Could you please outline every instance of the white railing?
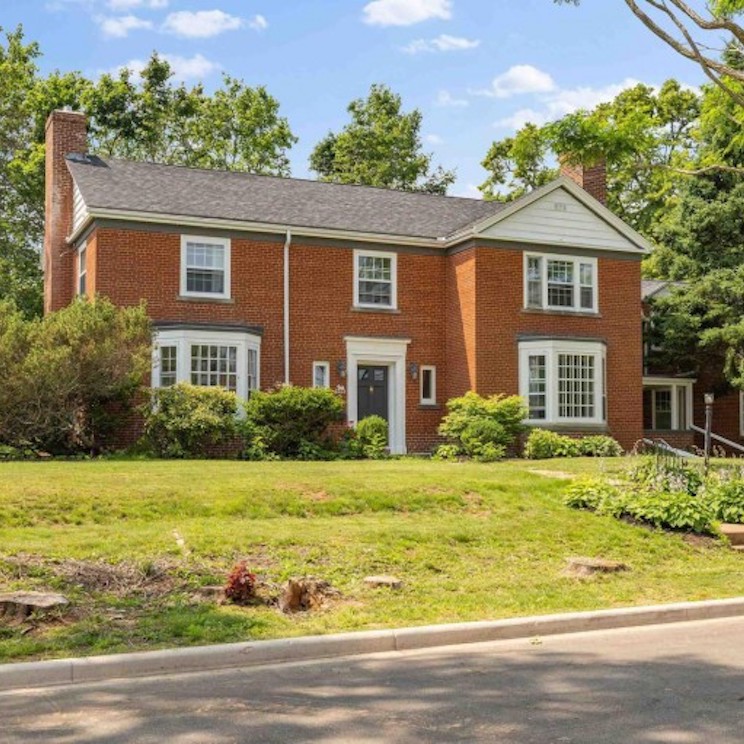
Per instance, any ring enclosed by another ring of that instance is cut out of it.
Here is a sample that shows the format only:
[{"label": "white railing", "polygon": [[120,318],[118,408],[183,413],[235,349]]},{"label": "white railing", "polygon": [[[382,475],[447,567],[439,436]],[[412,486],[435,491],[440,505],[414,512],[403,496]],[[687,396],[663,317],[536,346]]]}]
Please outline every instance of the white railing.
[{"label": "white railing", "polygon": [[[731,440],[711,432],[710,437],[716,441],[744,453],[744,446]],[[691,424],[689,429],[705,436],[705,431],[704,429],[693,424]]]}]

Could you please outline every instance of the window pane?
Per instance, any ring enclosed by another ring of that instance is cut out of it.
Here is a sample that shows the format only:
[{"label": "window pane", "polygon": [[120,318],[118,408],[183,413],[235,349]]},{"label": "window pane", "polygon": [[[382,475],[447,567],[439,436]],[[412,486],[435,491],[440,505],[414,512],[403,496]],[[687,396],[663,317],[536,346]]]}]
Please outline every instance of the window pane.
[{"label": "window pane", "polygon": [[594,306],[594,268],[592,264],[584,263],[580,263],[581,309],[592,309]]},{"label": "window pane", "polygon": [[390,281],[392,279],[391,272],[391,258],[387,257],[359,256],[359,279],[384,280]]},{"label": "window pane", "polygon": [[659,430],[671,430],[672,426],[672,394],[671,389],[659,389],[654,391],[655,428]]},{"label": "window pane", "polygon": [[226,250],[225,245],[189,242],[186,247],[186,292],[217,294],[224,294],[225,283]]},{"label": "window pane", "polygon": [[160,379],[159,383],[160,387],[167,387],[176,384],[177,380],[177,346],[160,346]]},{"label": "window pane", "polygon": [[359,281],[359,302],[362,304],[371,304],[389,306],[392,304],[392,285],[390,282],[386,283],[381,282]]},{"label": "window pane", "polygon": [[198,292],[220,294],[224,293],[224,271],[213,271],[187,268],[187,292]]},{"label": "window pane", "polygon": [[548,305],[555,307],[574,307],[574,265],[572,261],[551,260],[547,260],[547,269]]},{"label": "window pane", "polygon": [[538,257],[528,257],[527,269],[528,275],[528,294],[527,303],[528,307],[532,307],[537,308],[542,307],[542,260]]},{"label": "window pane", "polygon": [[323,388],[328,387],[328,367],[324,364],[316,364],[314,367],[313,383],[315,388]]},{"label": "window pane", "polygon": [[393,282],[392,271],[392,259],[388,257],[369,256],[361,255],[357,257],[358,263],[358,303],[363,304],[386,306],[392,306],[392,286]]},{"label": "window pane", "polygon": [[558,354],[558,412],[559,418],[579,419],[586,418],[593,418],[595,414],[595,359],[594,355],[569,354]]},{"label": "window pane", "polygon": [[677,404],[678,412],[678,430],[685,430],[688,428],[687,413],[687,388],[683,386],[677,386],[678,406]]},{"label": "window pane", "polygon": [[233,392],[237,392],[237,347],[231,346],[203,345],[191,345],[191,383],[196,385],[222,387]]},{"label": "window pane", "polygon": [[434,388],[433,369],[422,369],[421,390],[421,397],[422,401],[433,401],[434,397]]},{"label": "window pane", "polygon": [[539,420],[546,419],[547,415],[546,408],[546,357],[543,355],[531,355],[528,360],[529,374],[528,402],[529,406],[529,418],[532,420]]},{"label": "window pane", "polygon": [[252,391],[258,389],[258,352],[254,349],[248,349],[248,395]]}]

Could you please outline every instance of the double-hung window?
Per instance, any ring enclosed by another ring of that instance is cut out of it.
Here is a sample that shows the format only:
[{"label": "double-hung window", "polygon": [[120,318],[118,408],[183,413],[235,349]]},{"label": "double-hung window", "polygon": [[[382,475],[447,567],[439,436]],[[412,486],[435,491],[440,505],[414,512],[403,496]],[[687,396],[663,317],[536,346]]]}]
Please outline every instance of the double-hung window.
[{"label": "double-hung window", "polygon": [[87,292],[87,244],[83,242],[78,251],[78,295],[85,296]]},{"label": "double-hung window", "polygon": [[525,257],[525,307],[532,309],[542,309],[581,312],[596,312],[598,304],[597,297],[597,261],[593,258],[587,258],[527,253]]},{"label": "double-hung window", "polygon": [[156,332],[155,341],[156,352],[153,358],[152,380],[155,387],[167,387],[183,381],[197,386],[220,387],[236,393],[243,398],[248,398],[251,392],[259,388],[259,364],[261,338],[252,334],[235,331],[211,331],[195,328],[161,329]]},{"label": "double-hung window", "polygon": [[357,250],[354,253],[354,306],[362,308],[387,309],[397,309],[397,257],[395,253]]},{"label": "double-hung window", "polygon": [[188,236],[183,235],[182,239],[181,252],[181,296],[220,299],[230,299],[230,260],[231,248],[229,239]]},{"label": "double-hung window", "polygon": [[526,399],[529,409],[528,421],[532,423],[601,424],[606,421],[605,384],[605,347],[603,342],[556,340],[524,341],[520,343],[520,394]]}]

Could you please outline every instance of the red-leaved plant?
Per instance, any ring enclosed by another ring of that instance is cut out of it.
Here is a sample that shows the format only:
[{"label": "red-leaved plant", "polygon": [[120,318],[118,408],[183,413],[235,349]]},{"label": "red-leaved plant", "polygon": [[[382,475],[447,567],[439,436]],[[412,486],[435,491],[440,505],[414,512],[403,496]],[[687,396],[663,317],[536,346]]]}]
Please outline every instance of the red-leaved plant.
[{"label": "red-leaved plant", "polygon": [[257,579],[256,575],[250,572],[245,561],[241,561],[235,565],[228,577],[224,592],[227,599],[237,604],[246,603],[252,600],[256,597],[256,587]]}]

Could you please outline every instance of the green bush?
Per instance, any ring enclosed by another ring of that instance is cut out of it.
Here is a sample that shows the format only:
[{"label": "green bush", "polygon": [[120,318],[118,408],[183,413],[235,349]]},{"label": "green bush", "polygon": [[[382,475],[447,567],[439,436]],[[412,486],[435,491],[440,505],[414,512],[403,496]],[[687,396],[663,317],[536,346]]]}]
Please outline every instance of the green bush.
[{"label": "green bush", "polygon": [[215,446],[230,442],[238,433],[237,414],[239,409],[238,398],[234,393],[215,387],[198,387],[183,382],[173,386],[151,390],[151,404],[141,407],[145,418],[144,436],[147,443],[157,456],[169,458],[207,457]]},{"label": "green bush", "polygon": [[110,436],[131,413],[134,398],[151,366],[151,328],[144,306],[123,309],[100,297],[94,301],[79,299],[59,311],[47,314],[43,319],[28,320],[9,302],[0,302],[0,368],[4,375],[0,389],[0,444],[25,450],[42,451],[57,455],[96,454],[110,446]]},{"label": "green bush", "polygon": [[624,513],[633,518],[656,526],[702,533],[714,533],[715,514],[708,500],[699,496],[695,496],[685,491],[668,491],[656,492],[645,490],[638,490],[630,493],[626,498],[624,506]]},{"label": "green bush", "polygon": [[522,423],[527,413],[523,399],[517,396],[506,397],[501,395],[483,397],[473,392],[468,392],[464,396],[447,401],[448,412],[439,428],[439,433],[448,440],[447,444],[440,447],[435,454],[441,459],[451,459],[455,457],[467,457],[480,461],[493,461],[504,456],[509,447],[513,446],[524,427]]},{"label": "green bush", "polygon": [[581,438],[570,437],[553,431],[538,428],[531,431],[524,448],[524,456],[529,459],[549,459],[553,458],[586,456],[591,457],[617,457],[623,454],[622,448],[614,438],[604,435],[594,435]]},{"label": "green bush", "polygon": [[592,435],[578,439],[580,455],[590,457],[619,457],[623,455],[624,451],[622,447],[613,437],[605,435]]},{"label": "green bush", "polygon": [[288,385],[269,392],[254,391],[245,407],[246,417],[244,427],[244,437],[247,449],[253,447],[258,439],[266,453],[282,458],[295,459],[327,459],[333,456],[333,448],[328,437],[330,425],[343,420],[345,407],[343,399],[328,388],[307,388]]},{"label": "green bush", "polygon": [[564,503],[571,508],[585,509],[613,516],[621,516],[623,509],[623,501],[621,492],[619,488],[599,478],[591,478],[578,481],[567,488],[564,495]]},{"label": "green bush", "polygon": [[356,441],[359,453],[363,457],[370,459],[381,459],[385,457],[388,444],[388,436],[389,426],[387,421],[381,417],[376,415],[372,415],[364,418],[357,423],[356,428]]},{"label": "green bush", "polygon": [[722,522],[738,524],[744,523],[744,481],[737,478],[716,483],[706,487],[706,494],[716,518]]},{"label": "green bush", "polygon": [[693,496],[698,494],[703,484],[703,473],[699,466],[686,459],[671,455],[660,455],[658,456],[641,458],[639,462],[631,471],[630,476],[631,482],[653,492],[685,492]]}]

